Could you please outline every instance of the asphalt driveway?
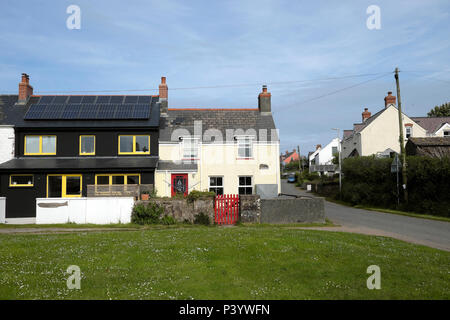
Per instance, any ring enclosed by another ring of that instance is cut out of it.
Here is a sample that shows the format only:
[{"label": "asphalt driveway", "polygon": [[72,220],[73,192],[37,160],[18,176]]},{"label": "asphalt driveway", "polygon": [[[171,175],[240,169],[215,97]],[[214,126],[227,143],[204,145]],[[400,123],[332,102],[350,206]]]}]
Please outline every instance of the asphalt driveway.
[{"label": "asphalt driveway", "polygon": [[[336,227],[326,228],[326,230],[351,232],[375,235],[387,236],[414,243],[425,245],[443,250],[450,251],[450,223],[448,222],[417,218],[393,214],[371,211],[349,207],[325,201],[325,213],[327,218],[341,227]],[[282,179],[282,193],[299,195],[314,196],[310,193],[296,188],[294,184],[287,183],[286,180]]]}]

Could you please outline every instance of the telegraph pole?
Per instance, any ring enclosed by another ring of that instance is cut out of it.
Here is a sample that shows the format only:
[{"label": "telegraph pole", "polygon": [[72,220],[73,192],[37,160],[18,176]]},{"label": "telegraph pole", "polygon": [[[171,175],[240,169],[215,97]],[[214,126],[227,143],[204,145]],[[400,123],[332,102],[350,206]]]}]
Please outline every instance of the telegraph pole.
[{"label": "telegraph pole", "polygon": [[298,166],[299,172],[301,172],[301,159],[299,145],[297,147],[298,157],[299,155]]},{"label": "telegraph pole", "polygon": [[408,202],[407,181],[407,177],[406,156],[404,143],[403,126],[402,115],[401,102],[400,89],[399,78],[398,71],[399,73],[398,66],[395,70],[395,76],[397,91],[398,106],[399,126],[399,138],[402,161],[402,174],[403,182],[404,198],[405,202]]}]

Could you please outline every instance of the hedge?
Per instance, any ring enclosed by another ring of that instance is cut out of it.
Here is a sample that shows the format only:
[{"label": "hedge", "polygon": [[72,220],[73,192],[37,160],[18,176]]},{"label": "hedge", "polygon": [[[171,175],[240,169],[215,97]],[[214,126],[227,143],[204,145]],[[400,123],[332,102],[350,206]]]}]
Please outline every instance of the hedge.
[{"label": "hedge", "polygon": [[402,180],[402,175],[399,173],[400,195],[401,206],[397,207],[397,195],[396,174],[390,171],[391,164],[394,159],[388,158],[362,157],[348,158],[343,161],[342,168],[343,173],[342,200],[349,202],[354,205],[358,204],[389,208],[395,208],[408,211],[450,217],[450,158],[435,158],[411,156],[407,158],[408,196],[408,204],[403,201]]}]

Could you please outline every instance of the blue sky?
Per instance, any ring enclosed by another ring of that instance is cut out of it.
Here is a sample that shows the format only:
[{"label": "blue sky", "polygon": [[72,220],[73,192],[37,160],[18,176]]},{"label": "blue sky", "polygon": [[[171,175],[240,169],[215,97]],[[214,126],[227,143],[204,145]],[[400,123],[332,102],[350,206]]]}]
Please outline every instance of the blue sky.
[{"label": "blue sky", "polygon": [[[325,144],[336,135],[330,128],[351,129],[354,122],[359,122],[364,106],[374,113],[383,107],[383,99],[387,91],[396,91],[393,74],[378,75],[393,70],[397,66],[404,72],[400,73],[403,106],[406,113],[412,116],[426,115],[430,108],[450,100],[450,4],[449,0],[365,1],[269,1],[265,0],[209,1],[21,1],[3,0],[0,16],[0,93],[16,93],[22,71],[29,74],[36,93],[54,91],[146,89],[157,88],[162,75],[166,76],[169,87],[169,106],[256,107],[261,85],[266,82],[272,95],[272,108],[276,124],[280,130],[282,151],[299,145],[304,155],[318,144]],[[66,29],[67,8],[71,3],[81,7],[81,30]],[[366,26],[368,5],[378,5],[381,10],[381,30],[369,30]],[[382,76],[383,77],[319,99],[314,98]],[[177,90],[170,89],[222,85],[237,85],[229,87]],[[329,80],[316,80],[361,74],[372,75]],[[158,93],[154,90],[143,93]]]}]

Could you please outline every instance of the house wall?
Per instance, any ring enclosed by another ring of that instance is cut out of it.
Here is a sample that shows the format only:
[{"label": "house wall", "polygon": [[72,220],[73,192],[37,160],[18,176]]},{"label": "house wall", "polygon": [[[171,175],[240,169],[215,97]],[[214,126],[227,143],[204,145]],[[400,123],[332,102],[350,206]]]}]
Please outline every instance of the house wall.
[{"label": "house wall", "polygon": [[[399,128],[398,111],[395,107],[390,106],[371,123],[361,131],[361,151],[360,155],[365,156],[372,155],[390,148],[400,154],[400,146],[398,141],[399,133]],[[407,116],[403,114],[402,120],[404,125],[408,123],[412,123],[412,137],[426,137],[426,131]],[[404,138],[405,145],[407,141],[406,136],[406,130],[404,126],[403,130]]]},{"label": "house wall", "polygon": [[361,155],[361,135],[358,133],[356,133],[342,141],[342,153],[341,155],[342,159],[347,158],[352,152],[355,148],[357,150],[359,155]]},{"label": "house wall", "polygon": [[[199,150],[198,171],[195,173],[190,173],[188,178],[189,190],[209,190],[209,176],[222,176],[224,181],[224,193],[229,194],[238,194],[239,176],[253,176],[253,187],[257,184],[278,184],[278,193],[281,193],[281,186],[279,182],[280,177],[279,172],[280,168],[279,161],[279,143],[253,143],[253,158],[246,160],[237,159],[237,145],[232,143],[228,144],[199,144]],[[159,155],[161,160],[181,160],[182,152],[182,148],[179,143],[160,143]],[[170,172],[156,172],[155,185],[159,196],[170,196],[170,186],[163,180],[170,181]],[[260,165],[267,165],[269,169],[260,169]]]},{"label": "house wall", "polygon": [[14,132],[14,128],[11,126],[0,126],[0,163],[2,163],[12,159],[14,156],[15,137]]},{"label": "house wall", "polygon": [[434,136],[441,137],[445,136],[444,135],[445,130],[446,131],[450,131],[450,124],[447,123],[444,125],[435,132]]},{"label": "house wall", "polygon": [[[5,172],[0,175],[0,196],[6,197],[6,218],[15,218],[36,217],[36,198],[47,198],[47,174],[71,174],[82,173],[82,196],[87,197],[87,184],[95,184],[95,174],[102,173],[140,173],[141,177],[141,184],[154,184],[154,171],[141,171],[133,169],[126,170],[126,167],[122,170],[93,170],[80,172],[80,171],[69,170],[45,171],[47,172],[27,171],[29,172],[22,171],[18,172],[14,171]],[[34,185],[31,187],[9,187],[9,174],[24,174],[26,173],[34,175]]]},{"label": "house wall", "polygon": [[[314,163],[317,165],[323,165],[332,164],[333,157],[332,148],[335,147],[339,147],[339,138],[335,138],[323,148],[321,148],[318,152],[319,157],[318,158],[318,163]],[[310,165],[312,160],[314,160],[315,156],[318,153],[313,153],[310,157],[309,162],[310,160]]]},{"label": "house wall", "polygon": [[[20,130],[17,132],[16,147],[16,156],[24,156],[24,139],[25,135],[57,135],[57,153],[54,157],[79,157],[79,139],[80,135],[95,135],[95,156],[118,156],[118,135],[150,134],[150,155],[153,156],[158,155],[158,131],[154,130],[107,130],[95,129],[89,130],[77,128],[72,129],[66,128],[63,130],[48,129],[42,128],[43,129],[24,130]],[[127,155],[119,155],[122,157],[126,157]],[[44,157],[53,157],[48,155],[47,155]],[[89,156],[81,156],[85,158]],[[137,155],[129,155],[133,156]]]}]

